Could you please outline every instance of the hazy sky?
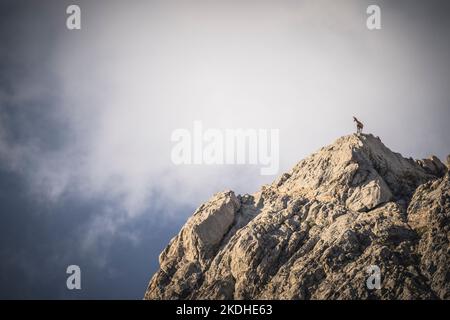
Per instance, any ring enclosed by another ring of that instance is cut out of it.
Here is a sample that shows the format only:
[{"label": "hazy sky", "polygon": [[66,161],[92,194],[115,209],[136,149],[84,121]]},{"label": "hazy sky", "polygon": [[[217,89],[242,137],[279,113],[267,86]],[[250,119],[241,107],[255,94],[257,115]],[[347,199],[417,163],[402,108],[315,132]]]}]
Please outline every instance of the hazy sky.
[{"label": "hazy sky", "polygon": [[[194,120],[200,120],[206,128],[280,129],[280,175],[304,157],[341,136],[354,131],[353,114],[365,122],[365,130],[380,137],[387,146],[407,157],[420,158],[434,154],[443,159],[450,151],[450,89],[450,26],[448,1],[105,1],[1,1],[0,10],[0,210],[2,217],[0,230],[0,297],[68,297],[141,298],[148,280],[157,267],[157,255],[193,211],[214,193],[228,188],[244,194],[256,191],[261,184],[271,182],[276,176],[260,176],[259,166],[175,166],[170,162],[171,132],[179,128],[192,129]],[[83,276],[81,293],[65,290],[65,267],[69,264],[80,264]],[[381,9],[382,30],[369,31],[366,27],[366,7],[377,3]],[[66,9],[70,3],[81,6],[81,30],[67,30]]]}]

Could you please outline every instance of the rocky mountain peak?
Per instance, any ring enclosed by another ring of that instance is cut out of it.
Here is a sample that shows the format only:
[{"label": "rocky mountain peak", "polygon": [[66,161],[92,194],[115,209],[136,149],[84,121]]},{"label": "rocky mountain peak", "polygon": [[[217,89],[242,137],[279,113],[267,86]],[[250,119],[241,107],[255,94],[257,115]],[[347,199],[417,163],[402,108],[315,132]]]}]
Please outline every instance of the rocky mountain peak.
[{"label": "rocky mountain peak", "polygon": [[379,138],[369,134],[353,134],[340,138],[330,145],[321,149],[307,158],[299,162],[289,173],[282,176],[282,180],[277,182],[280,191],[288,194],[301,193],[314,197],[331,198],[356,211],[366,211],[391,200],[399,200],[409,198],[417,186],[432,178],[431,174],[428,173],[413,160],[404,158],[398,153],[394,153],[383,144]]},{"label": "rocky mountain peak", "polygon": [[[321,299],[335,298],[350,299],[365,298],[400,299],[423,298],[450,298],[450,285],[448,281],[450,196],[449,173],[439,160],[432,157],[428,161],[407,159],[387,148],[380,139],[369,134],[354,134],[342,137],[301,161],[290,171],[252,195],[237,195],[231,191],[220,192],[199,207],[160,256],[160,269],[152,278],[145,295],[146,299]],[[376,265],[382,272],[383,284],[380,290],[371,290],[366,285],[367,269]]]}]

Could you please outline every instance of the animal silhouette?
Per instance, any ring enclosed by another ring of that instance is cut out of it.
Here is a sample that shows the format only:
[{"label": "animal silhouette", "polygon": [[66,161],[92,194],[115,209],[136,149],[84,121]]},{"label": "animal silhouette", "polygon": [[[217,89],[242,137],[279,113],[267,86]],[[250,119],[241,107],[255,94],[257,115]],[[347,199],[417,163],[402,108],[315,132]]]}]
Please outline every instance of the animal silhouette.
[{"label": "animal silhouette", "polygon": [[353,116],[353,120],[356,122],[357,130],[357,134],[361,134],[362,132],[362,130],[364,126],[362,122],[357,119],[357,118]]}]

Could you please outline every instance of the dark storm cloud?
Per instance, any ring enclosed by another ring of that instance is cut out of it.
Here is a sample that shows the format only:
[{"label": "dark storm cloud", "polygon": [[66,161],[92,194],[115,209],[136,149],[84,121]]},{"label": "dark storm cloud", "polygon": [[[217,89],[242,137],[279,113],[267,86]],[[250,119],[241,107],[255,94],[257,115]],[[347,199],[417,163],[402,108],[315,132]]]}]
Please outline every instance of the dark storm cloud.
[{"label": "dark storm cloud", "polygon": [[[160,219],[156,215],[150,214],[129,222],[110,236],[98,239],[94,249],[82,250],[81,246],[93,220],[106,208],[115,204],[105,203],[100,200],[80,202],[80,199],[66,197],[57,204],[50,205],[37,199],[30,198],[23,178],[19,175],[0,170],[0,200],[2,219],[0,226],[0,299],[27,299],[38,298],[42,299],[77,298],[113,298],[138,299],[142,297],[150,276],[158,268],[157,257],[164,247],[181,226],[181,220],[168,222]],[[82,271],[82,291],[69,291],[66,287],[66,267],[72,264],[79,265]],[[97,264],[99,256],[104,256],[107,260],[107,266]],[[128,235],[131,233],[140,239],[136,242],[130,241]]]},{"label": "dark storm cloud", "polygon": [[[2,1],[0,9],[0,133],[2,149],[0,167],[0,210],[1,214],[0,233],[0,299],[110,298],[123,298],[134,299],[142,297],[151,273],[157,269],[157,256],[183,222],[179,219],[170,223],[160,219],[155,223],[156,216],[162,212],[149,212],[138,220],[129,219],[109,233],[92,238],[93,226],[98,217],[115,208],[117,202],[96,198],[91,200],[81,199],[74,193],[66,192],[55,201],[47,199],[30,187],[29,176],[38,169],[40,158],[49,158],[71,142],[70,124],[58,109],[63,102],[62,89],[51,63],[55,49],[64,32],[66,1]],[[66,290],[66,267],[71,264],[80,265],[82,272],[82,290],[78,292]],[[137,239],[130,239],[131,234]],[[86,241],[94,242],[86,245]]]}]

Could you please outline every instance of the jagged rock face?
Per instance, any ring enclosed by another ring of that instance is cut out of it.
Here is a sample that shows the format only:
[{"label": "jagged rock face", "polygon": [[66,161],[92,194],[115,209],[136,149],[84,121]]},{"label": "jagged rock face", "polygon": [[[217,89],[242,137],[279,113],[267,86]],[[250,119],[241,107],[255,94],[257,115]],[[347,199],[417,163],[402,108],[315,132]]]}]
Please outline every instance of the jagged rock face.
[{"label": "jagged rock face", "polygon": [[441,179],[429,182],[419,187],[415,193],[408,209],[408,222],[412,229],[416,231],[420,238],[417,249],[420,260],[421,273],[428,279],[430,287],[439,298],[446,299],[450,299],[450,268],[449,270],[450,258],[450,173],[448,173]]},{"label": "jagged rock face", "polygon": [[447,172],[447,167],[440,161],[441,160],[434,155],[427,159],[417,160],[417,162],[421,167],[425,169],[425,171],[436,176],[441,177]]},{"label": "jagged rock face", "polygon": [[[197,210],[160,256],[160,269],[152,278],[145,295],[145,299],[359,299],[370,298],[393,299],[448,299],[450,295],[448,264],[449,260],[449,239],[450,185],[448,172],[440,178],[411,159],[406,159],[384,146],[379,139],[369,135],[352,135],[343,137],[297,164],[291,171],[253,195],[237,196],[231,191],[219,193]],[[368,267],[377,265],[381,271],[381,290],[372,290],[367,287]]]},{"label": "jagged rock face", "polygon": [[159,259],[160,265],[160,271],[155,275],[154,284],[165,284],[176,283],[180,284],[176,286],[167,286],[162,291],[160,286],[150,286],[148,292],[156,296],[171,298],[180,298],[186,296],[191,290],[191,288],[197,286],[201,278],[202,271],[208,268],[211,260],[215,255],[224,237],[229,230],[236,218],[236,213],[240,207],[240,203],[233,192],[224,192],[217,195],[208,202],[200,207],[186,223],[180,232],[178,236],[174,238],[160,255]]},{"label": "jagged rock face", "polygon": [[332,145],[324,148],[297,164],[289,174],[290,178],[283,182],[279,190],[289,195],[304,194],[311,198],[319,198],[327,201],[331,199],[336,200],[350,209],[357,211],[366,211],[391,200],[397,200],[410,197],[417,186],[429,180],[431,176],[413,161],[403,158],[400,154],[394,153],[384,146],[379,139],[369,135],[352,135],[340,138]]}]

